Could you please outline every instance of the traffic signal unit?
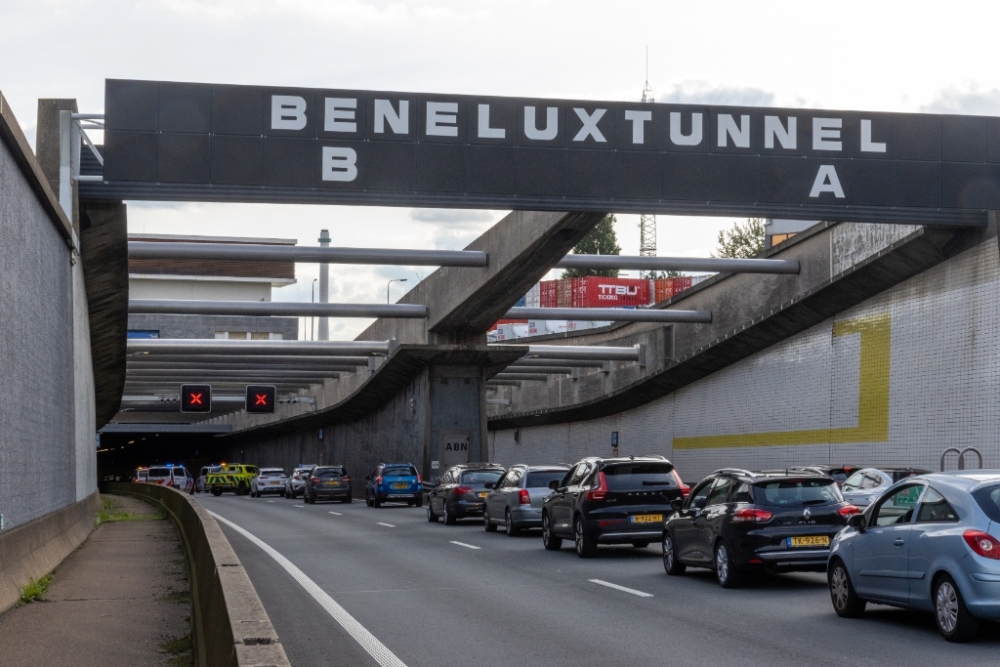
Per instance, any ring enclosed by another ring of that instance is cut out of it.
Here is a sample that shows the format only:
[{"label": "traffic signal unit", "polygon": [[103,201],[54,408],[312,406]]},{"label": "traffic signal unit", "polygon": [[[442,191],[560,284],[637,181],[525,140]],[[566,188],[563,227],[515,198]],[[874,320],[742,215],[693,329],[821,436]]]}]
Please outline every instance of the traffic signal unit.
[{"label": "traffic signal unit", "polygon": [[274,413],[276,400],[276,387],[272,385],[247,385],[246,390],[245,412],[250,413]]},{"label": "traffic signal unit", "polygon": [[211,385],[181,385],[181,412],[188,413],[210,413],[212,408],[211,391]]}]

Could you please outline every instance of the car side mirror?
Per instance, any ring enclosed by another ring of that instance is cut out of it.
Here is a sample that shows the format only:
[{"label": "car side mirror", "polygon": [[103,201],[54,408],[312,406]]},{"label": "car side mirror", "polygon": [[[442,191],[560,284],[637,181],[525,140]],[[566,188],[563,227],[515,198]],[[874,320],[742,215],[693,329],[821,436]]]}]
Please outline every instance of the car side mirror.
[{"label": "car side mirror", "polygon": [[863,514],[855,514],[850,517],[848,521],[848,525],[858,530],[859,533],[863,533],[867,527],[867,517]]},{"label": "car side mirror", "polygon": [[707,498],[703,497],[699,497],[701,498],[696,498],[693,504],[696,509],[704,509],[707,503]]},{"label": "car side mirror", "polygon": [[560,481],[556,480],[554,480],[549,483],[548,487],[552,490],[557,490],[560,486]]},{"label": "car side mirror", "polygon": [[496,486],[494,482],[487,482],[484,484],[484,488],[488,489],[492,489],[496,488]]},{"label": "car side mirror", "polygon": [[683,504],[683,498],[676,498],[670,502],[670,507],[675,511],[681,511]]}]

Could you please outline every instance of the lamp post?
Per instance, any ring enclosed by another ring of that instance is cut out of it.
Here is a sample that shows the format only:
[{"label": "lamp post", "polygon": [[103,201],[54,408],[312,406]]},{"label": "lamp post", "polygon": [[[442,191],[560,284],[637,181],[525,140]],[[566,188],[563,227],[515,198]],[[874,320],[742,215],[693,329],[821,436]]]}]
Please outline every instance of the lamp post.
[{"label": "lamp post", "polygon": [[[315,323],[314,318],[310,317],[309,320],[309,339],[314,341],[315,337]],[[315,301],[315,292],[316,284],[319,278],[314,278],[312,282],[312,291],[311,302],[314,303]]]},{"label": "lamp post", "polygon": [[388,281],[387,286],[387,304],[391,303],[390,302],[390,287],[392,282],[407,282],[408,280],[406,277],[401,279],[392,279]]}]

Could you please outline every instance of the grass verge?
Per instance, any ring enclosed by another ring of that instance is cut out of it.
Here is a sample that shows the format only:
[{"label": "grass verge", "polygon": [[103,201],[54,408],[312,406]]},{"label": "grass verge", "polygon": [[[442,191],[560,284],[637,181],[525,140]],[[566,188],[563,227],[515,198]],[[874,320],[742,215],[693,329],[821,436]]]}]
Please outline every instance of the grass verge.
[{"label": "grass verge", "polygon": [[36,579],[32,577],[25,586],[21,588],[21,594],[19,606],[35,602],[42,601],[46,592],[54,577],[55,572],[53,572]]},{"label": "grass verge", "polygon": [[121,509],[115,499],[107,498],[102,498],[102,509],[96,520],[96,525],[113,522],[128,521],[147,521],[162,520],[167,517],[164,511],[150,507],[151,513],[146,514],[134,513]]},{"label": "grass verge", "polygon": [[170,661],[176,667],[189,667],[193,666],[193,647],[191,635],[188,635],[183,637],[169,640],[161,644],[161,650],[173,656]]}]

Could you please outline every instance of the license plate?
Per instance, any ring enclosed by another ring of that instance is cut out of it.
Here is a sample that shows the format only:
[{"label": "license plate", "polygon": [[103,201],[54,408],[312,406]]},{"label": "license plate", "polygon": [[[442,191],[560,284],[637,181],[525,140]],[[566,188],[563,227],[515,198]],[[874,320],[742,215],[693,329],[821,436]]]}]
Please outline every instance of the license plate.
[{"label": "license plate", "polygon": [[405,483],[394,483],[392,484],[392,488],[397,489],[407,489],[409,485],[410,484],[403,482]]},{"label": "license plate", "polygon": [[272,481],[271,480],[270,485],[275,486],[280,484],[280,482],[278,481]]},{"label": "license plate", "polygon": [[662,523],[664,519],[662,514],[646,514],[642,515],[634,515],[629,518],[632,523]]},{"label": "license plate", "polygon": [[786,543],[788,547],[804,547],[825,546],[829,546],[830,542],[829,536],[802,536],[798,537],[790,537],[786,538]]},{"label": "license plate", "polygon": [[327,481],[326,484],[328,486],[339,486],[341,482],[337,481]]},{"label": "license plate", "polygon": [[479,498],[485,498],[488,496],[488,492],[480,492],[477,494]]}]

